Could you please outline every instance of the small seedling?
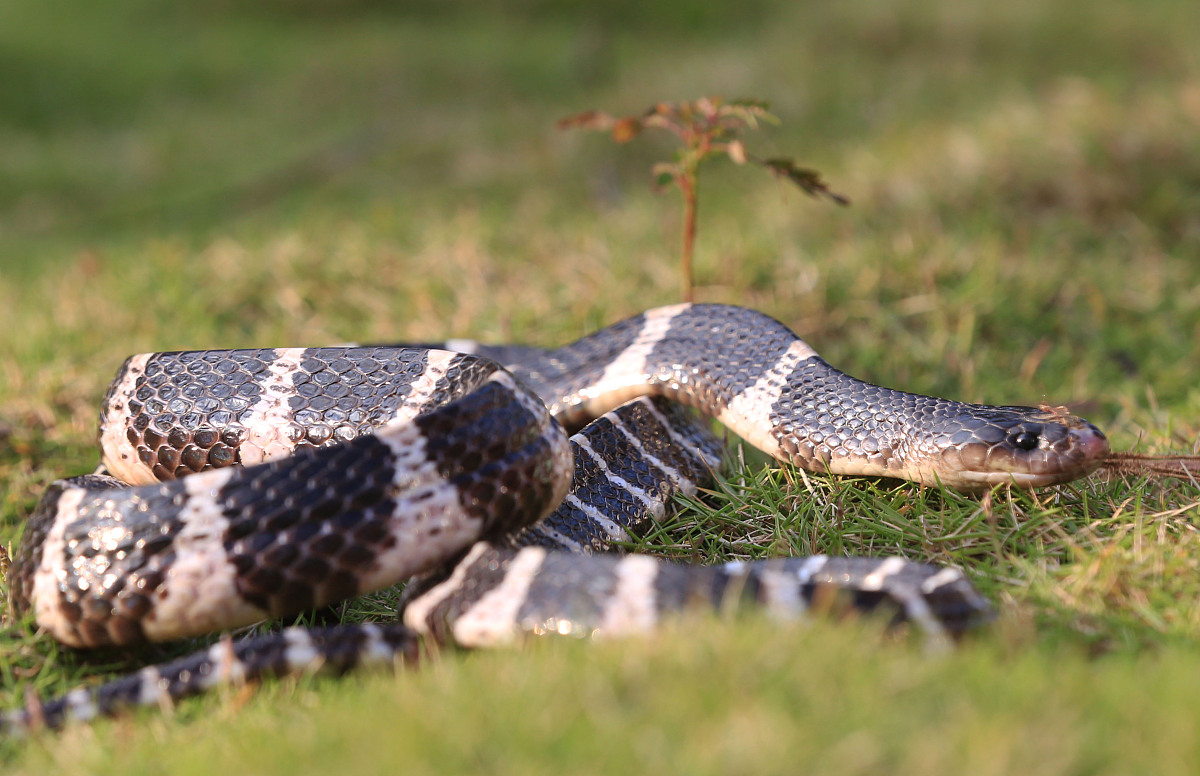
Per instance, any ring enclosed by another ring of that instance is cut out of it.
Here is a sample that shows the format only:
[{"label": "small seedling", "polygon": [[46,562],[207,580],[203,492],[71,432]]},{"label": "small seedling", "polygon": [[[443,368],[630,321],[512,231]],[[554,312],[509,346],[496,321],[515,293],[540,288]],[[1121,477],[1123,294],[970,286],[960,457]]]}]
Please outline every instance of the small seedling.
[{"label": "small seedling", "polygon": [[737,165],[755,164],[794,184],[811,196],[827,198],[840,205],[849,205],[848,199],[830,190],[816,171],[800,167],[790,158],[758,158],[748,153],[741,136],[745,130],[757,128],[760,121],[778,124],[778,119],[769,112],[765,102],[754,100],[723,101],[715,97],[703,97],[692,102],[658,103],[640,115],[619,117],[598,111],[587,111],[558,121],[558,128],[583,128],[609,132],[616,143],[627,143],[646,129],[662,129],[676,136],[681,144],[672,161],[655,164],[652,169],[656,191],[673,184],[680,192],[683,200],[682,243],[680,255],[683,299],[688,302],[694,301],[693,251],[697,226],[697,176],[700,163],[712,157],[726,156]]}]

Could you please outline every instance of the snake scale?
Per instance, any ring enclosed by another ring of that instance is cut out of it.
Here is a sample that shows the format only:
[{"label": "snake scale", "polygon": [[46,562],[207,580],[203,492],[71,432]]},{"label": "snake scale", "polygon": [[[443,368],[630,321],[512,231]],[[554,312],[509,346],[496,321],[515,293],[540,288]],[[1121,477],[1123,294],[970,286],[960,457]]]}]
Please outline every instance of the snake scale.
[{"label": "snake scale", "polygon": [[863,611],[881,609],[932,634],[954,634],[988,618],[990,609],[959,571],[892,559],[812,557],[691,568],[644,556],[608,554],[710,481],[724,448],[687,404],[777,459],[812,471],[900,478],[972,491],[1007,482],[1030,488],[1082,477],[1097,467],[1109,449],[1104,435],[1087,421],[1046,409],[966,404],[873,386],[835,370],[785,326],[757,312],[728,305],[682,305],[650,310],[553,351],[455,341],[445,350],[410,347],[299,348],[161,353],[130,357],[120,369],[101,410],[102,473],[55,482],[29,519],[8,578],[16,611],[33,611],[39,627],[73,648],[176,639],[292,614],[407,580],[401,625],[359,625],[320,630],[286,630],[240,641],[222,640],[206,651],[114,681],[4,714],[0,729],[12,731],[85,719],[134,704],[155,704],[215,685],[319,665],[331,669],[416,661],[420,636],[473,648],[511,642],[526,634],[613,635],[648,631],[672,612],[698,607],[762,606],[778,617],[796,617],[835,598]]}]

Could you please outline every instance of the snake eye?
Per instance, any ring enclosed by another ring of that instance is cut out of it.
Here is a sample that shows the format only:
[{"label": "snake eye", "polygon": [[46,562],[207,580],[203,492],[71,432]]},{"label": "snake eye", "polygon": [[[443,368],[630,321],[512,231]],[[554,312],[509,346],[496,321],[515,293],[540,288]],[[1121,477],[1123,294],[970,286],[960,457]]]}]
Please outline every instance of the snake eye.
[{"label": "snake eye", "polygon": [[1012,444],[1019,449],[1029,451],[1037,448],[1038,444],[1038,434],[1030,431],[1023,431],[1014,435],[1011,439]]}]

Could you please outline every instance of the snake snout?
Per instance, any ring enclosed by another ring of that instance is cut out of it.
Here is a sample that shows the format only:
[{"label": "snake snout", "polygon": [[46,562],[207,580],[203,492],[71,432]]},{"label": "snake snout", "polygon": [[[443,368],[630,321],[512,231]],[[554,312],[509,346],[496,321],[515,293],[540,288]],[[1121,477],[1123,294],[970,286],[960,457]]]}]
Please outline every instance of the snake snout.
[{"label": "snake snout", "polygon": [[1009,482],[1026,487],[1035,487],[1069,481],[1084,476],[1097,468],[1109,451],[1109,444],[1103,432],[1091,423],[1058,410],[1014,406],[993,408],[986,412],[977,412],[964,419],[964,426],[954,437],[955,443],[942,452],[943,465],[956,467],[958,477],[969,487],[983,488],[998,483]]}]

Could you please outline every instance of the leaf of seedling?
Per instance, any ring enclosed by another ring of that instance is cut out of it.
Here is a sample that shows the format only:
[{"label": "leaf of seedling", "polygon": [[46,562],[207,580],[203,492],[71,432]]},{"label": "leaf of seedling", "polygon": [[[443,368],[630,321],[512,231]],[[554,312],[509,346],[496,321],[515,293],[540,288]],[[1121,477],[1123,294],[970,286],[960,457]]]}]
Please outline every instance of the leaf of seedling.
[{"label": "leaf of seedling", "polygon": [[760,162],[764,167],[775,174],[788,180],[811,196],[816,197],[823,196],[840,205],[847,206],[850,202],[848,198],[831,190],[821,178],[818,172],[811,169],[798,167],[793,159],[787,158],[769,158]]},{"label": "leaf of seedling", "polygon": [[613,125],[611,131],[611,135],[614,141],[618,143],[625,143],[630,141],[640,134],[642,127],[640,121],[632,117],[628,117],[617,120]]},{"label": "leaf of seedling", "polygon": [[589,110],[560,119],[556,124],[557,128],[562,129],[580,128],[604,131],[610,130],[616,121],[614,117],[604,112]]},{"label": "leaf of seedling", "polygon": [[652,173],[655,177],[654,180],[654,189],[657,191],[667,187],[674,183],[676,177],[679,173],[677,166],[670,163],[657,163],[652,168]]}]

